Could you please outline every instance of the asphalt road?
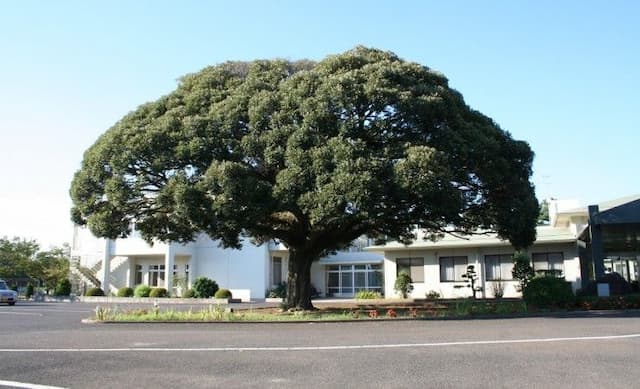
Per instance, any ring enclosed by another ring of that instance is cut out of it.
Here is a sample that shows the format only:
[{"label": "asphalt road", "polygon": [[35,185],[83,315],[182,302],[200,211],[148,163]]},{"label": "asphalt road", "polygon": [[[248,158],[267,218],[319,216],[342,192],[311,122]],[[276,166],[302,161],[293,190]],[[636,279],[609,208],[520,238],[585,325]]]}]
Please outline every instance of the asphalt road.
[{"label": "asphalt road", "polygon": [[0,387],[37,387],[41,385],[70,388],[177,388],[247,387],[264,388],[296,387],[401,388],[431,387],[436,388],[579,388],[640,388],[640,313],[636,311],[622,314],[591,314],[586,317],[557,317],[491,320],[404,321],[339,323],[203,324],[81,324],[80,319],[90,316],[93,305],[78,303],[42,303],[0,307]]}]

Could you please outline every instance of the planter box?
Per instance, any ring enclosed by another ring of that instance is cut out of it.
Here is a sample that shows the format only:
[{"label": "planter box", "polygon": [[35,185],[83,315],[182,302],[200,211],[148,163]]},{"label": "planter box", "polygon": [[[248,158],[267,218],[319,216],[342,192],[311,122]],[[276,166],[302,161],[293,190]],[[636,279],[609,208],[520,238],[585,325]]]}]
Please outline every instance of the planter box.
[{"label": "planter box", "polygon": [[210,300],[217,304],[223,304],[236,303],[240,303],[242,302],[241,299],[233,298],[211,298]]}]

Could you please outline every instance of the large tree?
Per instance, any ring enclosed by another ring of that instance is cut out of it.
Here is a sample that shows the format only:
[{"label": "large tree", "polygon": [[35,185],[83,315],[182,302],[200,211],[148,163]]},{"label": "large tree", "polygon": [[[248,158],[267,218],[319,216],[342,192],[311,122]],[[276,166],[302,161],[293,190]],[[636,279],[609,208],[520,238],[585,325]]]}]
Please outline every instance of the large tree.
[{"label": "large tree", "polygon": [[530,180],[533,153],[526,142],[515,140],[489,117],[469,108],[443,75],[417,63],[404,61],[392,53],[359,47],[319,62],[275,60],[223,63],[183,77],[175,91],[128,114],[101,136],[85,154],[81,169],[75,174],[71,189],[73,222],[87,225],[96,236],[112,238],[128,236],[132,220],[146,239],[187,242],[202,231],[226,247],[240,248],[242,236],[261,243],[277,239],[289,248],[288,307],[310,309],[310,266],[322,256],[345,247],[361,235],[411,242],[416,227],[431,232],[471,233],[477,230],[492,230],[518,248],[529,246],[534,239],[538,206]]}]

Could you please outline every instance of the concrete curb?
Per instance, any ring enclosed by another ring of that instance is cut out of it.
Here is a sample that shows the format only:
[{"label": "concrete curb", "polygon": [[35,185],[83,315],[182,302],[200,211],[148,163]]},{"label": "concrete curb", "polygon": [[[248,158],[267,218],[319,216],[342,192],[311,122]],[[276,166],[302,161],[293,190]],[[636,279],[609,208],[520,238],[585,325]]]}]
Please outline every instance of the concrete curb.
[{"label": "concrete curb", "polygon": [[481,320],[494,320],[528,318],[582,318],[616,316],[640,317],[640,309],[634,309],[630,310],[601,310],[579,311],[563,311],[523,314],[510,314],[496,315],[498,314],[441,317],[416,317],[418,318],[404,317],[390,318],[386,317],[337,320],[290,320],[258,321],[100,321],[93,319],[83,319],[81,323],[88,324],[184,324],[279,324],[288,323],[313,324],[330,323],[383,322],[432,321],[458,321]]}]

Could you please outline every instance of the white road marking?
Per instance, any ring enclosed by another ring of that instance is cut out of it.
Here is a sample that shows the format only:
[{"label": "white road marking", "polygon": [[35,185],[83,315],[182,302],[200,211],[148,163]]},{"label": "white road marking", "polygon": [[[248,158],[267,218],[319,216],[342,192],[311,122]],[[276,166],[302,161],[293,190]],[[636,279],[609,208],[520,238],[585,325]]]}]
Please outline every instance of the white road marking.
[{"label": "white road marking", "polygon": [[40,352],[59,353],[104,352],[208,352],[235,351],[265,351],[269,352],[278,351],[311,351],[334,350],[379,349],[440,347],[455,346],[484,345],[563,342],[578,341],[591,341],[640,338],[640,334],[576,337],[542,338],[511,339],[503,340],[460,341],[456,342],[421,343],[381,344],[357,345],[317,346],[264,347],[214,347],[192,348],[131,347],[115,348],[48,348],[18,349],[2,348],[0,352],[27,353],[36,353]]},{"label": "white road marking", "polygon": [[26,383],[11,381],[6,381],[0,380],[0,386],[15,387],[19,388],[36,389],[65,389],[61,387],[59,387],[42,385],[36,384]]},{"label": "white road marking", "polygon": [[22,315],[27,315],[38,316],[42,317],[44,315],[40,313],[34,313],[20,312],[16,312],[10,311],[12,312],[0,312],[0,314],[5,314]]},{"label": "white road marking", "polygon": [[90,313],[94,311],[92,310],[78,310],[58,309],[38,308],[28,309],[24,309],[24,308],[18,311],[23,312],[27,312],[31,311],[42,312],[55,312],[74,313]]}]

